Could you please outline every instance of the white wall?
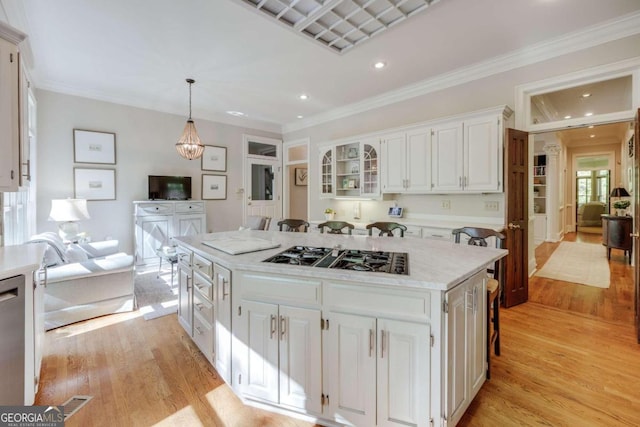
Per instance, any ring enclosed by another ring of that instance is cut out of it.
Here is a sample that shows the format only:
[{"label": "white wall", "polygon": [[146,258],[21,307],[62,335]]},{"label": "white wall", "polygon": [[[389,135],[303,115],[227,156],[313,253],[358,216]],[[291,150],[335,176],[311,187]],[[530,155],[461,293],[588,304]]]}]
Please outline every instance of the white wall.
[{"label": "white wall", "polygon": [[[95,167],[87,164],[73,164],[73,128],[112,132],[116,133],[116,165],[94,165],[99,167],[116,168],[116,201],[90,201],[87,206],[92,219],[80,223],[82,231],[87,231],[93,240],[101,240],[109,236],[120,240],[122,249],[129,253],[133,252],[133,200],[147,200],[147,175],[183,175],[192,177],[192,199],[201,199],[201,160],[188,161],[180,157],[175,149],[175,144],[182,132],[186,119],[185,117],[39,90],[36,94],[38,102],[38,142],[37,155],[39,160],[37,190],[37,232],[57,230],[57,224],[47,221],[52,199],[73,197],[73,167]],[[207,231],[219,231],[236,229],[242,224],[242,197],[236,194],[236,190],[242,187],[242,134],[281,138],[276,134],[197,119],[195,121],[199,135],[205,145],[227,146],[227,200],[206,201],[207,213]]]},{"label": "white wall", "polygon": [[[328,141],[370,133],[444,117],[501,105],[515,106],[515,87],[524,84],[634,57],[640,56],[640,35],[613,42],[498,74],[478,80],[427,94],[297,131],[285,133],[283,140],[288,141],[309,137],[311,143],[309,155],[309,185],[311,189],[319,189],[319,173],[318,144]],[[442,210],[438,201],[444,197],[436,195],[407,196],[402,196],[402,201],[408,212],[433,215],[487,216],[502,217],[505,211],[501,202],[499,212],[484,212],[484,200],[496,200],[494,195],[479,196],[457,195],[446,196],[451,202],[451,210]],[[309,219],[322,221],[324,208],[331,207],[338,210],[337,218],[348,219],[351,213],[347,203],[320,199],[311,191]],[[366,213],[370,202],[364,202],[363,206],[362,219],[378,219],[386,217],[386,208],[391,202],[372,205],[373,212]]]}]

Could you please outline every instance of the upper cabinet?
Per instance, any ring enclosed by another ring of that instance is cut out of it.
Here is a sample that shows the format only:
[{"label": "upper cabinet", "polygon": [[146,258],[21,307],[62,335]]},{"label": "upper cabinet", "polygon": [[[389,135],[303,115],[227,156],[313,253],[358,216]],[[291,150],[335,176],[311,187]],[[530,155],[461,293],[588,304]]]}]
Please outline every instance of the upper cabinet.
[{"label": "upper cabinet", "polygon": [[320,148],[320,173],[321,197],[328,198],[371,198],[380,196],[379,173],[379,142],[375,139],[336,144]]},{"label": "upper cabinet", "polygon": [[382,138],[381,146],[382,160],[382,193],[423,193],[431,190],[431,170],[429,162],[431,147],[431,131],[428,127],[407,132],[402,132],[388,135]]},{"label": "upper cabinet", "polygon": [[0,37],[0,150],[3,154],[0,158],[0,192],[12,192],[18,190],[20,169],[19,164],[19,113],[18,88],[19,70],[17,45]]}]

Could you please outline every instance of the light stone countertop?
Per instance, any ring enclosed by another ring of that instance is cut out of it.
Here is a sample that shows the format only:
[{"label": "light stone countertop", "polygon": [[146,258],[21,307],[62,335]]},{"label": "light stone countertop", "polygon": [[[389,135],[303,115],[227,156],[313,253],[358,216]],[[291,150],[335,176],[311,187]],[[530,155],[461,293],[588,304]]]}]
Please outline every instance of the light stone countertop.
[{"label": "light stone countertop", "polygon": [[[271,231],[241,230],[243,231],[224,232],[174,238],[178,243],[191,249],[208,259],[231,269],[315,278],[339,280],[363,284],[375,284],[384,286],[444,290],[448,290],[487,267],[491,263],[507,254],[507,250],[456,244],[452,242],[428,239],[335,235],[315,233],[298,233]],[[340,244],[342,249],[379,250],[393,252],[407,252],[409,256],[409,275],[403,275],[369,272],[358,272],[336,269],[268,263],[262,261],[294,245],[299,245],[330,248]],[[203,240],[233,237],[256,238],[268,240],[280,244],[278,248],[237,255],[230,255],[202,244]]]},{"label": "light stone countertop", "polygon": [[21,245],[0,247],[0,279],[14,276],[22,274],[28,274],[39,269],[42,262],[44,253],[46,249],[46,243],[30,243]]}]

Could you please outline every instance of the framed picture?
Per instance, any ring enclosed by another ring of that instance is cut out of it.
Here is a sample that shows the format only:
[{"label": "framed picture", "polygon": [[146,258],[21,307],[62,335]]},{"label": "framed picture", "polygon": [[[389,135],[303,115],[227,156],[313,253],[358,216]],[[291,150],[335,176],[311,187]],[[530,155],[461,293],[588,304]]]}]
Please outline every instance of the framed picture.
[{"label": "framed picture", "polygon": [[202,200],[226,200],[226,189],[227,177],[224,175],[212,175],[202,174]]},{"label": "framed picture", "polygon": [[115,175],[115,169],[96,169],[74,168],[74,197],[89,200],[116,200]]},{"label": "framed picture", "polygon": [[308,184],[308,172],[307,168],[295,168],[294,173],[295,171],[295,185],[298,186],[307,186]]},{"label": "framed picture", "polygon": [[628,142],[628,157],[630,157],[630,158],[634,156],[635,149],[634,142],[634,135],[632,135]]},{"label": "framed picture", "polygon": [[356,188],[356,180],[352,179],[349,179],[348,182],[348,186],[346,186],[350,189],[352,189]]},{"label": "framed picture", "polygon": [[209,171],[217,171],[226,172],[226,157],[227,151],[226,147],[214,146],[205,145],[205,149],[201,158],[201,169]]},{"label": "framed picture", "polygon": [[115,133],[73,129],[74,149],[74,162],[77,163],[116,164],[116,152]]}]

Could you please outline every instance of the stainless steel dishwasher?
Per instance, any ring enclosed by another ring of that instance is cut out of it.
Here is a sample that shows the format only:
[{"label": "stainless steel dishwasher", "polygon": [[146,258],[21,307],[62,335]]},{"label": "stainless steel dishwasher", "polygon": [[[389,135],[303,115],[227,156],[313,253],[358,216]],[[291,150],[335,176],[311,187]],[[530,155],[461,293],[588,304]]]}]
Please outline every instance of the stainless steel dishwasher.
[{"label": "stainless steel dishwasher", "polygon": [[0,280],[0,376],[3,380],[0,389],[0,405],[24,405],[25,345],[25,275],[20,275]]}]

